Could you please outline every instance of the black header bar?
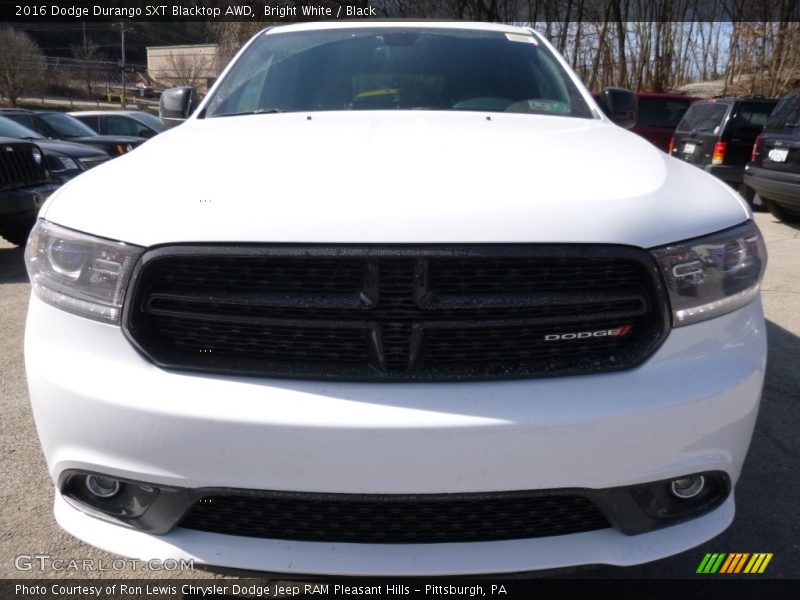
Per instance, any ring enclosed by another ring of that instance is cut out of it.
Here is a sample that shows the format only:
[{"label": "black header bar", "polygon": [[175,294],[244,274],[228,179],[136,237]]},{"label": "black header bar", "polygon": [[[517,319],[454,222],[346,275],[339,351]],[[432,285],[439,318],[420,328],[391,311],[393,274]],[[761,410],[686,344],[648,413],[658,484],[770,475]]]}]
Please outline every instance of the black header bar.
[{"label": "black header bar", "polygon": [[312,579],[291,578],[253,579],[154,579],[148,580],[114,579],[50,579],[0,580],[0,596],[5,600],[136,600],[151,598],[161,600],[232,600],[262,598],[303,598],[320,600],[358,598],[397,600],[449,600],[464,598],[504,600],[567,600],[578,599],[649,600],[782,600],[800,597],[800,580],[765,580],[744,576],[737,578],[709,578],[705,576],[679,580],[591,579],[552,579],[526,578],[517,575],[505,578],[481,579],[456,578],[412,579],[348,579],[344,578]]},{"label": "black header bar", "polygon": [[[402,0],[179,0],[175,1],[155,0],[88,1],[82,0],[0,0],[0,21],[9,23],[146,21],[151,22],[202,22],[247,21],[267,23],[284,23],[317,20],[390,19],[443,19],[509,22],[603,22],[613,17],[625,21],[674,22],[761,22],[768,21],[779,22],[800,21],[800,3],[781,0],[655,0],[631,3],[614,3],[605,0],[473,0],[469,2]],[[620,5],[621,14],[608,8]]]}]

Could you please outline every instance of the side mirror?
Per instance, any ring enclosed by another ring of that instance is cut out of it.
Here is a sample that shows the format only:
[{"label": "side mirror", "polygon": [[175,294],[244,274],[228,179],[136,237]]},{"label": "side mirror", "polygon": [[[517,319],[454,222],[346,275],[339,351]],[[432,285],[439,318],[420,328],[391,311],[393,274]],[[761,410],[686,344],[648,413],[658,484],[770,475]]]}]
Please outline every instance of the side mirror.
[{"label": "side mirror", "polygon": [[638,100],[634,92],[625,89],[617,88],[604,88],[600,94],[598,99],[598,103],[606,115],[616,124],[626,129],[630,129],[635,125],[638,115]]},{"label": "side mirror", "polygon": [[159,106],[159,117],[166,128],[170,128],[180,124],[186,120],[197,107],[199,103],[197,94],[194,88],[189,86],[184,86],[167,89],[161,95]]}]

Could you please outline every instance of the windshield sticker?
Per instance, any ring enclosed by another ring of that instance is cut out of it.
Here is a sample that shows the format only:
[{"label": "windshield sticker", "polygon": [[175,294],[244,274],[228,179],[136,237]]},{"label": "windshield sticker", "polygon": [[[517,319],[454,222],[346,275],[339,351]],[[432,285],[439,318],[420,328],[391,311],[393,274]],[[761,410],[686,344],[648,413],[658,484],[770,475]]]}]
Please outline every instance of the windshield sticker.
[{"label": "windshield sticker", "polygon": [[538,46],[538,43],[533,36],[529,35],[520,34],[514,33],[505,33],[508,40],[512,41],[532,44]]}]

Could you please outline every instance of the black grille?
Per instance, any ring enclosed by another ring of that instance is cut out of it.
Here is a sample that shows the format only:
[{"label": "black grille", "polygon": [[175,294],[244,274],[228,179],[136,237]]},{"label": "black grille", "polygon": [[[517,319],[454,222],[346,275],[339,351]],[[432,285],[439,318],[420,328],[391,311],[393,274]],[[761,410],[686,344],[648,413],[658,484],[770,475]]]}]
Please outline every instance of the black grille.
[{"label": "black grille", "polygon": [[[666,326],[663,298],[652,262],[646,252],[624,247],[572,245],[489,245],[485,246],[341,246],[330,248],[314,246],[173,246],[150,251],[137,268],[125,323],[129,338],[156,364],[164,367],[266,376],[366,380],[451,380],[523,377],[600,372],[634,367],[651,354],[663,338]],[[621,328],[629,333],[615,337],[601,333]],[[588,333],[600,333],[589,338],[556,336]]]},{"label": "black grille", "polygon": [[180,523],[181,527],[209,532],[250,537],[325,542],[396,543],[468,542],[533,538],[577,533],[610,527],[608,521],[591,501],[582,496],[548,492],[525,492],[405,496],[395,495],[337,495],[275,492],[254,492],[247,495],[229,495],[207,496],[194,505]]},{"label": "black grille", "polygon": [[[32,144],[22,143],[0,142],[0,189],[9,189],[18,188],[45,182],[50,178],[44,164],[37,163],[32,155],[35,148]],[[45,161],[42,154],[42,163]]]}]

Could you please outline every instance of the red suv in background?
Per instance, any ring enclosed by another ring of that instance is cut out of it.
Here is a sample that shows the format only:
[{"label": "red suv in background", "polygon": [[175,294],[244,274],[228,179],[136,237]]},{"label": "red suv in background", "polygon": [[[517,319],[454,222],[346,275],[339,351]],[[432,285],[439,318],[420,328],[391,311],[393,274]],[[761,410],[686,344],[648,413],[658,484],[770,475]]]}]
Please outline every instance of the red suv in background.
[{"label": "red suv in background", "polygon": [[638,100],[638,115],[636,124],[631,130],[648,140],[664,152],[668,152],[670,140],[674,131],[691,104],[702,98],[676,94],[643,92],[636,93]]},{"label": "red suv in background", "polygon": [[[664,152],[669,152],[669,144],[674,131],[691,104],[702,98],[677,94],[646,92],[637,92],[638,108],[637,123],[630,129],[652,143]],[[595,99],[599,99],[599,93],[593,91],[592,95]]]}]

